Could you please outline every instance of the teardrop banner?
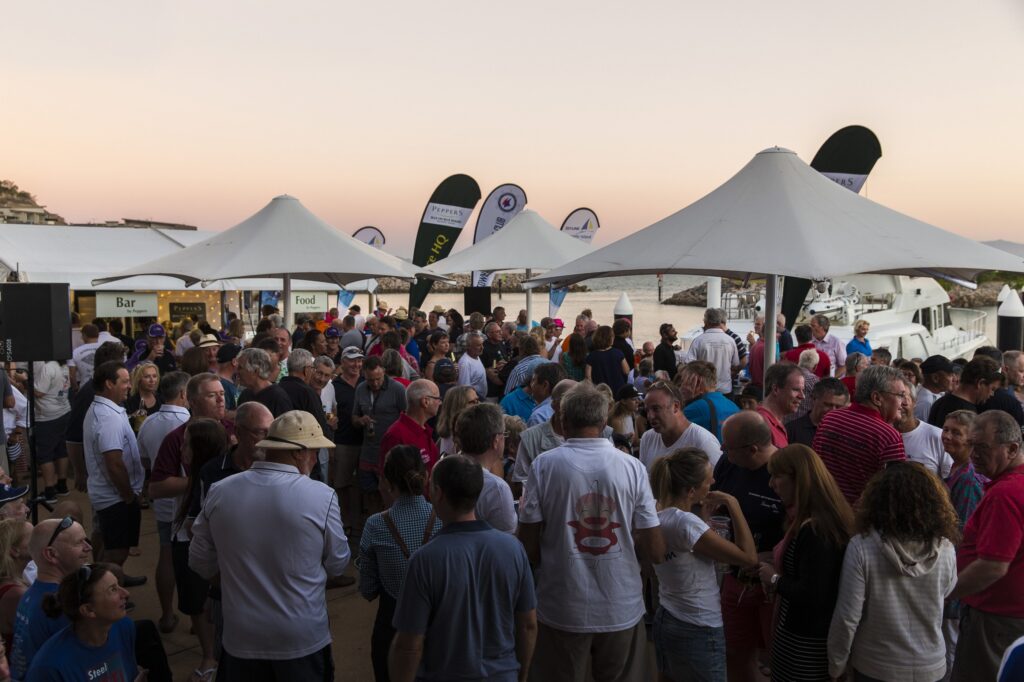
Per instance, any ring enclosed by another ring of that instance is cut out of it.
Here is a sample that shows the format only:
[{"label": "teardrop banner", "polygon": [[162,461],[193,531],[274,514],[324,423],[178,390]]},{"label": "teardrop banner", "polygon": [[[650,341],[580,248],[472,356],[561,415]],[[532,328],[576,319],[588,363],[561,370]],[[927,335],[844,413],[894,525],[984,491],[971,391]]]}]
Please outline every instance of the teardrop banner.
[{"label": "teardrop banner", "polygon": [[[879,140],[870,129],[859,125],[852,125],[840,129],[828,138],[811,161],[811,167],[838,184],[856,193],[860,192],[870,172],[882,154]],[[799,278],[787,277],[783,285],[781,311],[785,317],[787,328],[792,329],[812,284],[810,280]]]},{"label": "teardrop banner", "polygon": [[[477,244],[489,236],[499,231],[524,208],[527,202],[527,198],[523,189],[515,184],[508,183],[496,187],[485,199],[478,214],[473,244]],[[478,271],[472,271],[471,286],[476,287],[491,287],[495,272]]]},{"label": "teardrop banner", "polygon": [[[594,211],[588,208],[582,207],[571,212],[562,223],[560,230],[590,245],[600,226],[599,221]],[[549,291],[549,317],[555,317],[568,292],[568,287],[559,288],[551,287]]]},{"label": "teardrop banner", "polygon": [[[468,175],[456,174],[445,179],[432,193],[421,218],[413,253],[413,264],[419,266],[427,265],[448,256],[481,197],[481,191],[476,181]],[[420,278],[410,289],[409,303],[410,309],[420,307],[428,294],[433,282]]]},{"label": "teardrop banner", "polygon": [[[349,288],[341,287],[338,294],[339,300],[339,308],[348,308],[354,299],[356,292],[361,291],[374,292],[378,285],[377,279],[371,279],[350,283]],[[383,249],[386,242],[385,236],[380,229],[373,226],[365,226],[355,230],[352,237],[377,249]]]}]

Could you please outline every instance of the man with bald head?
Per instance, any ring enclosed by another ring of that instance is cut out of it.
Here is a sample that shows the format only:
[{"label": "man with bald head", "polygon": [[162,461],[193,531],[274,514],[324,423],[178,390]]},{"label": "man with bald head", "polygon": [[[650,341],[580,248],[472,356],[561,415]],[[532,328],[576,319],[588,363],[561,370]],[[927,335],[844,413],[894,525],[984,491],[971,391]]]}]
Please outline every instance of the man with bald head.
[{"label": "man with bald head", "polygon": [[[773,547],[782,539],[786,508],[769,484],[768,462],[777,449],[772,441],[772,430],[758,412],[742,411],[726,419],[723,425],[721,449],[723,453],[714,470],[714,482],[712,489],[728,493],[736,498],[753,535],[761,561],[769,561]],[[723,582],[721,602],[726,641],[727,665],[731,679],[758,679],[757,658],[758,649],[766,646],[772,631],[772,606],[766,599],[760,584],[752,584],[748,576],[734,566]]]},{"label": "man with bald head", "polygon": [[28,668],[40,647],[55,633],[70,624],[66,617],[51,618],[44,614],[41,604],[46,595],[57,592],[59,584],[64,577],[76,571],[90,560],[92,549],[83,526],[68,516],[61,519],[48,519],[41,522],[33,529],[29,542],[29,551],[37,566],[37,578],[24,594],[19,602],[14,621],[13,647],[10,655],[12,679],[24,680]]},{"label": "man with bald head", "polygon": [[397,445],[411,445],[418,448],[428,473],[441,456],[432,429],[426,422],[437,415],[442,400],[437,384],[424,378],[411,382],[406,390],[407,407],[385,433],[381,441],[380,454],[377,461],[379,470],[383,471],[387,453]]}]

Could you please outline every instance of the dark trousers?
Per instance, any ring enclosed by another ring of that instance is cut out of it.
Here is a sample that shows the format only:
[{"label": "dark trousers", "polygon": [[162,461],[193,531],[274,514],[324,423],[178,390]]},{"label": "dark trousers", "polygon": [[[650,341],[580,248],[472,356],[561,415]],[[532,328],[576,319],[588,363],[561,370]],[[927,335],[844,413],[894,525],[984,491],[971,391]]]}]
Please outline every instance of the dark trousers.
[{"label": "dark trousers", "polygon": [[225,648],[222,652],[217,671],[216,682],[334,682],[334,667],[331,646],[329,645],[320,650],[301,658],[282,660],[252,659],[242,659],[234,657]]},{"label": "dark trousers", "polygon": [[391,626],[396,606],[396,600],[381,589],[378,600],[378,609],[371,637],[371,659],[376,682],[390,682],[388,667],[388,656],[391,643],[395,635],[395,629]]},{"label": "dark trousers", "polygon": [[135,650],[136,662],[139,667],[148,670],[148,682],[172,682],[172,676],[168,661],[157,626],[152,620],[140,620],[135,622],[136,637]]}]

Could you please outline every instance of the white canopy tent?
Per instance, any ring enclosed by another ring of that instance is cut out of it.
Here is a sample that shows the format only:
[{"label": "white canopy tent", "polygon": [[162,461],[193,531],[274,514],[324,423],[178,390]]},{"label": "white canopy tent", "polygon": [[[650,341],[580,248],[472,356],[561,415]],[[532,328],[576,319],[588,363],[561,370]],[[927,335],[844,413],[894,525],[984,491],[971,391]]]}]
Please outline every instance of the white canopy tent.
[{"label": "white canopy tent", "polygon": [[[524,209],[505,225],[502,229],[470,247],[425,267],[426,270],[440,276],[474,271],[525,271],[527,279],[531,277],[533,270],[549,270],[565,264],[589,253],[593,249],[590,245],[557,229],[537,213],[529,209]],[[526,289],[527,320],[532,320],[532,292]]]},{"label": "white canopy tent", "polygon": [[752,276],[767,276],[765,358],[774,358],[778,275],[820,279],[855,273],[873,273],[952,278],[971,281],[983,270],[1024,271],[1024,260],[893,211],[845,189],[808,166],[791,151],[775,147],[759,153],[733,177],[706,196],[674,214],[635,233],[532,280],[532,285],[547,284],[561,286],[591,278],[637,274],[688,274],[745,278]]},{"label": "white canopy tent", "polygon": [[182,279],[187,286],[227,279],[251,277],[268,277],[283,280],[285,319],[289,319],[292,277],[341,285],[371,277],[386,276],[412,281],[418,275],[441,278],[342,233],[311,213],[294,197],[283,195],[275,198],[264,208],[238,225],[168,255],[93,281],[97,285],[140,275],[162,275]]}]

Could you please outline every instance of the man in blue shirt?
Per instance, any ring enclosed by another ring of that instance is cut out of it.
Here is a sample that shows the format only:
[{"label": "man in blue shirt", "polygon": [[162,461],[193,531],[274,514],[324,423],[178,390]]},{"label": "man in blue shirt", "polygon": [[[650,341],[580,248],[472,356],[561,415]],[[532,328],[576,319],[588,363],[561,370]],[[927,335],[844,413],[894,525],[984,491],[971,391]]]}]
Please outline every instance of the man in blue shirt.
[{"label": "man in blue shirt", "polygon": [[29,542],[29,551],[37,566],[37,578],[21,598],[16,611],[11,656],[11,677],[16,680],[24,680],[28,669],[37,652],[52,635],[69,625],[67,617],[50,618],[43,612],[41,604],[46,595],[57,591],[60,581],[67,575],[73,573],[90,560],[92,549],[84,528],[68,516],[63,519],[49,519],[41,521],[33,530]]},{"label": "man in blue shirt", "polygon": [[444,526],[436,537],[413,554],[393,622],[397,632],[390,653],[390,676],[394,682],[449,679],[485,679],[502,682],[516,682],[529,668],[537,632],[534,585],[526,553],[519,540],[476,519],[474,509],[483,485],[483,472],[479,464],[464,456],[456,455],[439,460],[431,475],[431,501]]},{"label": "man in blue shirt", "polygon": [[713,364],[703,361],[694,361],[687,364],[680,373],[680,393],[684,403],[683,413],[690,421],[703,427],[715,435],[718,440],[722,441],[722,425],[726,419],[739,411],[739,407],[731,400],[717,390],[718,372]]}]

